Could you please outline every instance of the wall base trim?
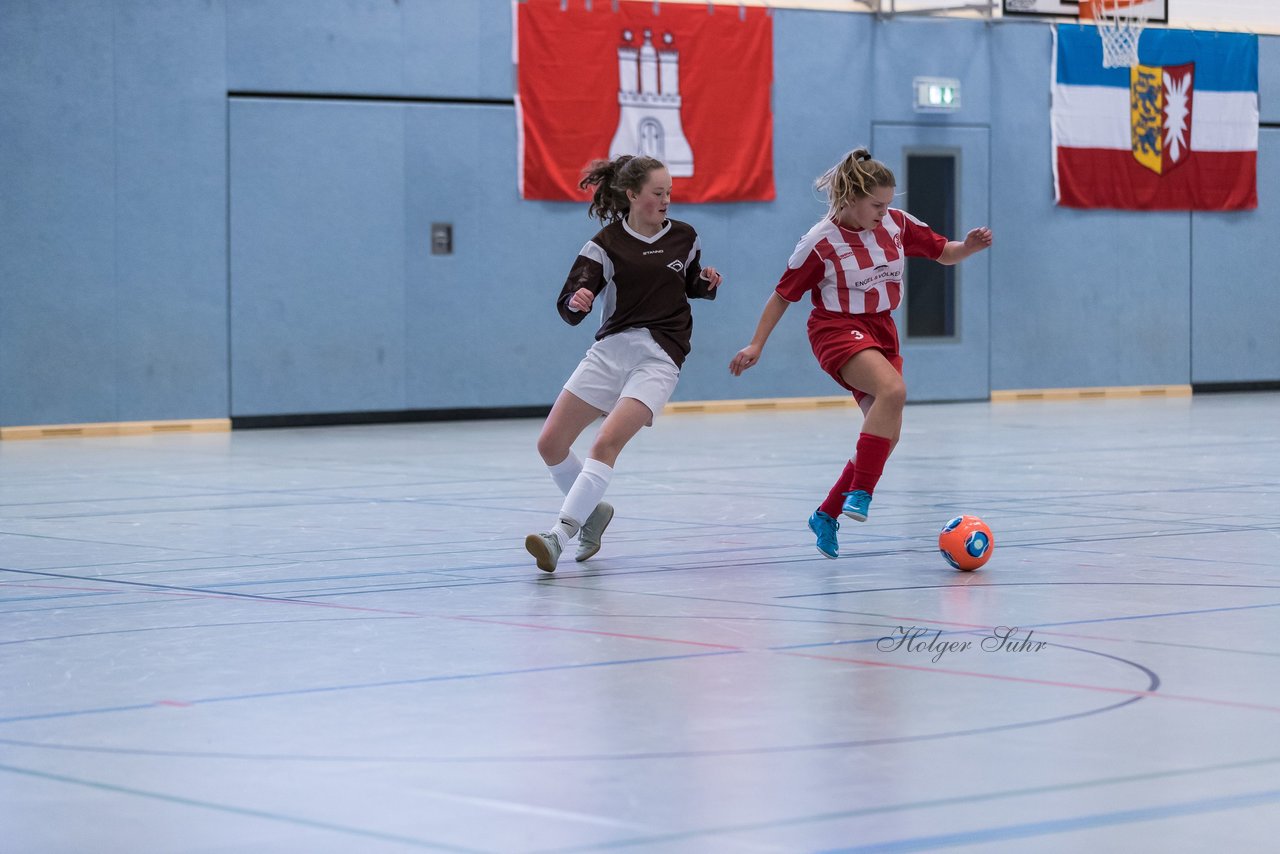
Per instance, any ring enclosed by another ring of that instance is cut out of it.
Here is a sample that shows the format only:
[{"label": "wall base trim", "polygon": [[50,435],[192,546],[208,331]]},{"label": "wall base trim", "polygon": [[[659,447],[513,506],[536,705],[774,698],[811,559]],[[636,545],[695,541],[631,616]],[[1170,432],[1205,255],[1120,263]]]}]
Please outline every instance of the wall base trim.
[{"label": "wall base trim", "polygon": [[992,402],[1056,401],[1096,399],[1172,397],[1189,397],[1192,393],[1192,385],[1177,385],[1068,388],[1031,389],[1017,390],[992,390],[991,395]]},{"label": "wall base trim", "polygon": [[467,420],[486,420],[543,417],[549,414],[551,406],[533,406],[452,408],[423,410],[411,410],[236,416],[231,419],[233,429],[292,428],[326,426],[351,426]]},{"label": "wall base trim", "polygon": [[156,421],[107,422],[76,424],[36,425],[0,427],[0,440],[10,440],[158,434],[165,433],[228,432],[231,428],[231,421],[227,418],[211,419],[166,420]]},{"label": "wall base trim", "polygon": [[[520,407],[468,408],[382,412],[305,414],[166,421],[149,421],[0,427],[0,440],[156,434],[161,433],[224,432],[233,429],[276,428],[544,417],[550,410],[550,406],[524,406]],[[989,401],[996,403],[1131,398],[1160,398],[1189,397],[1194,393],[1225,391],[1259,391],[1280,389],[1280,381],[1198,384],[1174,385],[992,390]],[[818,409],[858,408],[852,395],[832,396],[686,401],[667,403],[663,415]]]},{"label": "wall base trim", "polygon": [[779,398],[724,400],[690,401],[668,403],[664,409],[664,414],[676,414],[763,411],[858,407],[852,395],[836,396]]}]

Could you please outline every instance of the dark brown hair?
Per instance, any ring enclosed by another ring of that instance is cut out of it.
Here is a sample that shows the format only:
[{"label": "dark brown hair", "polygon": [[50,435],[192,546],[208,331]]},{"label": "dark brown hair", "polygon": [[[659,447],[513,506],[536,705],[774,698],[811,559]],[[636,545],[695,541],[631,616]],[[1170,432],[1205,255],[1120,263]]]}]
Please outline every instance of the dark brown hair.
[{"label": "dark brown hair", "polygon": [[595,160],[587,168],[579,185],[580,189],[596,188],[587,214],[608,223],[623,219],[629,211],[630,203],[625,191],[638,192],[644,185],[650,172],[666,167],[660,160],[645,156],[622,155],[612,160]]}]

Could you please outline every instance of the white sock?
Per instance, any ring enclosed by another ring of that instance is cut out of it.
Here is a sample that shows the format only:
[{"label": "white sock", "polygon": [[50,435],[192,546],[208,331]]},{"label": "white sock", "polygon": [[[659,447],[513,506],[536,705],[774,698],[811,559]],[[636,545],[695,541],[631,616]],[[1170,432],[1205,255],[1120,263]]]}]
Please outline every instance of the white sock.
[{"label": "white sock", "polygon": [[563,494],[567,496],[577,477],[582,470],[582,462],[571,449],[567,457],[558,464],[547,467],[554,482]]},{"label": "white sock", "polygon": [[583,523],[604,496],[613,473],[612,467],[589,457],[583,464],[581,471],[567,494],[561,510],[559,523],[552,529],[552,533],[560,540],[562,548],[577,534]]}]

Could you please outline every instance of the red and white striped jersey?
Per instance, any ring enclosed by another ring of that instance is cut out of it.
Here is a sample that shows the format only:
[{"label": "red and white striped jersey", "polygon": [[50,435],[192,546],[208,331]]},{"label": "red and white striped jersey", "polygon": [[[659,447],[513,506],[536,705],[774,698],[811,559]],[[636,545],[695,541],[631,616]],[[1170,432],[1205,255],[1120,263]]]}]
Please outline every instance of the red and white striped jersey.
[{"label": "red and white striped jersey", "polygon": [[948,241],[905,211],[891,208],[875,229],[854,231],[839,225],[829,218],[821,219],[799,242],[775,291],[788,302],[796,302],[812,290],[814,307],[849,314],[863,314],[894,310],[900,303],[905,256],[938,259]]}]

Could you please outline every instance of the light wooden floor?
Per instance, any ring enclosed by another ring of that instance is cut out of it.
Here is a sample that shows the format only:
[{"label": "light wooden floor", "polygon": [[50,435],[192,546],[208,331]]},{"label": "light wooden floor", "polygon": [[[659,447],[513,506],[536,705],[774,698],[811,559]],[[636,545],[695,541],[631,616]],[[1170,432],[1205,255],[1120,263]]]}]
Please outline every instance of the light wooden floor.
[{"label": "light wooden floor", "polygon": [[[742,852],[951,850],[1013,852],[1271,850],[1280,819],[1280,394],[1155,400],[914,406],[865,524],[845,522],[838,561],[816,553],[804,522],[852,448],[858,421],[853,410],[666,416],[624,452],[609,495],[619,510],[599,558],[544,576],[522,550],[523,535],[548,525],[561,500],[535,454],[536,420],[0,443],[0,848],[7,852],[218,852],[567,851]],[[936,553],[937,528],[961,511],[984,516],[996,534],[995,558],[974,575],[952,572]],[[999,627],[1015,628],[1029,648],[990,650]],[[918,630],[913,650],[882,640]]]}]

